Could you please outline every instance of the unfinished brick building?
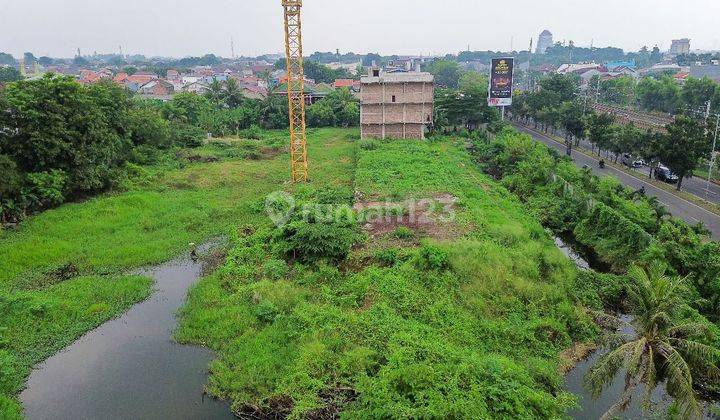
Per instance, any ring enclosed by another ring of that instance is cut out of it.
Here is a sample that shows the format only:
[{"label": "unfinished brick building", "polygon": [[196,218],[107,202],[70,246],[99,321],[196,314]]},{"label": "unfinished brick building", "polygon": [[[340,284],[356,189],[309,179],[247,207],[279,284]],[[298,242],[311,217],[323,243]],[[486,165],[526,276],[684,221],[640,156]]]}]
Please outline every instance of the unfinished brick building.
[{"label": "unfinished brick building", "polygon": [[430,73],[416,72],[382,73],[377,69],[371,69],[371,75],[361,78],[361,138],[400,138],[405,139],[412,138],[423,139],[426,131],[433,124],[434,88],[434,78]]}]

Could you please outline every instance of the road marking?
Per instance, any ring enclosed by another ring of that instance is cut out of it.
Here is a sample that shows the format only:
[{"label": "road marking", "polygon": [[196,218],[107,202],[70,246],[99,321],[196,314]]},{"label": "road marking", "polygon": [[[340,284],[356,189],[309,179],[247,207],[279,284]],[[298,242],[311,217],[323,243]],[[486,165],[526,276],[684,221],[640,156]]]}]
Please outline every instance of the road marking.
[{"label": "road marking", "polygon": [[[608,169],[620,174],[624,174],[633,178],[644,184],[649,186],[656,190],[673,197],[701,210],[716,218],[720,218],[720,216],[704,208],[681,197],[666,191],[646,181],[632,175],[624,172],[611,166],[607,166]],[[520,126],[520,128],[556,143],[562,145],[562,143],[546,135],[528,127],[524,127]],[[594,161],[598,161],[596,158],[576,149],[574,149],[576,153],[578,153]],[[689,215],[688,216],[694,220],[699,221],[699,220]],[[664,202],[665,206],[669,206],[669,203]]]}]

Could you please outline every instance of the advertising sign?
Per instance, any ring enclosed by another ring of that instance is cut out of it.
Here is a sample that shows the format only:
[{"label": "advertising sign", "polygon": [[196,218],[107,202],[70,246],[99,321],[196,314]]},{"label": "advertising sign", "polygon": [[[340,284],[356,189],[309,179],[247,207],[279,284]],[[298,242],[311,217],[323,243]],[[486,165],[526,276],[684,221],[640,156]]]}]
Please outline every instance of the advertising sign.
[{"label": "advertising sign", "polygon": [[489,92],[488,101],[488,105],[498,107],[512,105],[513,81],[514,58],[497,58],[491,60],[491,68]]}]

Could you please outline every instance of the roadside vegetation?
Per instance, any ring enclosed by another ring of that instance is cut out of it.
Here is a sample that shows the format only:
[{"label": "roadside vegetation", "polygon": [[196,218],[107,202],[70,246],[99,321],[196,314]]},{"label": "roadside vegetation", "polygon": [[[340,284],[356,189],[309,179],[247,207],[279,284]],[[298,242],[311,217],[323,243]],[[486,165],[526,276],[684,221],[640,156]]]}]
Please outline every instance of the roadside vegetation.
[{"label": "roadside vegetation", "polygon": [[[473,143],[474,153],[481,167],[518,196],[546,227],[579,245],[601,272],[585,272],[577,284],[577,292],[589,307],[636,314],[640,340],[626,344],[601,361],[588,381],[596,393],[622,367],[629,369],[628,396],[638,383],[655,384],[668,380],[666,388],[688,416],[697,414],[696,394],[718,395],[720,383],[716,374],[720,353],[720,306],[720,244],[709,240],[703,225],[691,226],[669,215],[657,201],[626,188],[610,177],[598,178],[588,170],[578,169],[569,159],[559,156],[544,145],[507,127],[491,141],[481,138]],[[681,346],[671,361],[667,353],[650,361],[638,342],[654,346],[651,352],[670,351],[671,346]],[[654,362],[657,371],[647,370]],[[693,326],[679,330],[678,325]]]},{"label": "roadside vegetation", "polygon": [[[609,81],[591,80],[584,95],[601,88],[613,93],[607,98],[615,98],[619,92],[626,92],[622,99],[609,99],[605,102],[629,106],[631,98],[637,97],[638,102],[650,110],[658,109],[663,101],[672,103],[672,109],[666,112],[678,112],[677,116],[661,130],[643,130],[632,124],[618,124],[613,115],[595,112],[587,102],[598,100],[580,95],[579,80],[575,75],[553,75],[539,79],[539,91],[526,93],[517,97],[512,109],[513,118],[547,132],[562,129],[568,149],[579,146],[581,140],[588,139],[600,157],[605,151],[605,157],[617,161],[623,153],[629,153],[637,160],[642,158],[651,169],[651,175],[660,164],[666,165],[678,178],[676,184],[678,191],[682,188],[683,179],[694,174],[700,168],[707,167],[715,130],[716,118],[698,118],[697,109],[704,108],[706,101],[711,100],[713,104],[720,103],[720,86],[708,79],[688,79],[682,89],[676,85],[675,89],[655,90],[657,83],[677,83],[671,80],[659,81],[648,77],[635,86],[635,80],[626,80],[627,87],[608,85],[623,83],[623,77]],[[674,93],[672,99],[659,96],[666,90]]]}]

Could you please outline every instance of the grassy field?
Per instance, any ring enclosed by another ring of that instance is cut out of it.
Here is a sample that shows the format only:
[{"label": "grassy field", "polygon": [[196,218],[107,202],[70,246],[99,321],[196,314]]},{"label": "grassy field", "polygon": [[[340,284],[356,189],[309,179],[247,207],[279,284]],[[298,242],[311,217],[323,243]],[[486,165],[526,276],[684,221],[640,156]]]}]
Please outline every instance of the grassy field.
[{"label": "grassy field", "polygon": [[[269,221],[240,229],[232,239],[226,264],[193,288],[176,337],[182,342],[203,344],[217,351],[218,359],[212,363],[208,389],[211,394],[231,401],[235,413],[253,416],[329,417],[341,413],[353,418],[413,417],[418,418],[559,418],[575,400],[563,390],[560,353],[576,342],[593,341],[598,331],[572,295],[577,269],[554,245],[548,234],[510,193],[477,170],[461,141],[336,141],[314,138],[316,167],[327,172],[309,185],[287,190],[306,202],[341,205],[350,198],[358,208],[389,202],[402,206],[405,219],[395,224],[374,220],[363,224],[365,238],[354,246],[344,263],[302,262],[282,250],[284,230],[274,228]],[[427,199],[431,203],[420,210],[435,209],[441,198],[451,200],[448,209],[456,217],[412,224],[408,211],[410,198]]]},{"label": "grassy field", "polygon": [[[124,275],[132,268],[164,262],[187,248],[190,242],[198,243],[230,232],[232,225],[257,223],[262,216],[254,209],[262,206],[264,195],[283,187],[288,176],[289,156],[274,150],[273,145],[284,144],[285,134],[273,131],[261,141],[232,141],[215,143],[185,153],[193,156],[221,158],[219,162],[172,165],[154,168],[139,168],[128,192],[102,196],[78,203],[65,205],[30,218],[14,230],[0,231],[0,382],[0,418],[17,418],[21,410],[14,398],[21,389],[32,366],[58,351],[87,331],[122,313],[135,303],[147,297],[153,288],[151,279]],[[354,131],[328,129],[312,133],[315,140],[310,147],[311,156],[323,156],[323,162],[311,162],[314,177],[331,180],[339,176],[346,180],[353,162],[347,138],[355,135]]]}]

